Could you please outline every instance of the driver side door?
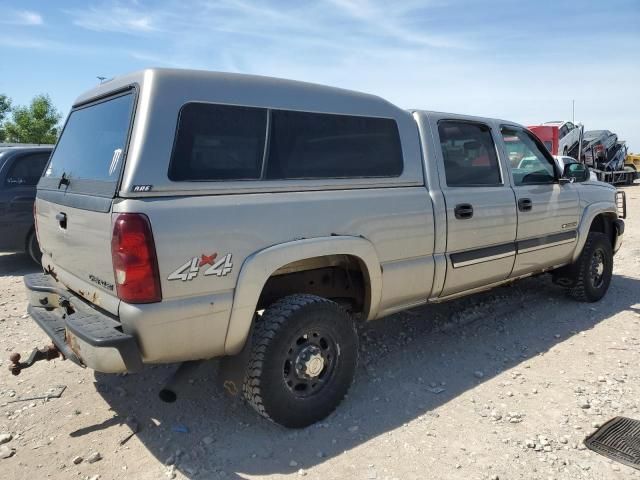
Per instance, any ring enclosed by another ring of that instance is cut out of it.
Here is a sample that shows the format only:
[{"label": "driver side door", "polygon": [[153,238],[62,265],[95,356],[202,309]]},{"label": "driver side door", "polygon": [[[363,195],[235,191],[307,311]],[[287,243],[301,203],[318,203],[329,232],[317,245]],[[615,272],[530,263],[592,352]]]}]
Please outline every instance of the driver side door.
[{"label": "driver side door", "polygon": [[534,271],[568,262],[572,256],[577,238],[577,231],[579,208],[578,185],[571,183],[559,184],[559,172],[554,160],[540,141],[532,134],[522,127],[510,126],[502,126],[501,133],[508,158],[514,158],[513,152],[517,151],[521,157],[520,162],[512,162],[510,166],[513,189],[516,199],[517,214],[516,259],[511,276],[516,277]]}]

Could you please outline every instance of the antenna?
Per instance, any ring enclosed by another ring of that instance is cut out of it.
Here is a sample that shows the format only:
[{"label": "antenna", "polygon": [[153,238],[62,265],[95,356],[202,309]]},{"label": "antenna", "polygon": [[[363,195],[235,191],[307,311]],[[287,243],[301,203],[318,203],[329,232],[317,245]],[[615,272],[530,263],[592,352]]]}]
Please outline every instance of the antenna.
[{"label": "antenna", "polygon": [[575,100],[572,100],[572,123],[576,124],[575,123]]},{"label": "antenna", "polygon": [[101,85],[107,77],[102,76],[98,76],[96,77],[100,82]]}]

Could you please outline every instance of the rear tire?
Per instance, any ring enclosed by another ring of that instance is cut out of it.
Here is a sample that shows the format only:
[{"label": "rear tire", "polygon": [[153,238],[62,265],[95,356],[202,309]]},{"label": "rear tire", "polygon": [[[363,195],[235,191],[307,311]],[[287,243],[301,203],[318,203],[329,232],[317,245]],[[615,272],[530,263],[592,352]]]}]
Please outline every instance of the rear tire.
[{"label": "rear tire", "polygon": [[252,343],[243,386],[244,397],[259,414],[274,422],[290,428],[303,428],[325,418],[340,404],[352,383],[356,368],[358,351],[358,338],[352,317],[335,302],[314,295],[298,294],[285,297],[270,306],[256,322],[252,337]]},{"label": "rear tire", "polygon": [[611,282],[613,265],[613,253],[611,243],[605,234],[597,232],[590,232],[580,256],[576,262],[572,267],[574,278],[574,284],[570,291],[572,296],[580,301],[587,302],[596,302],[603,298],[607,291]]},{"label": "rear tire", "polygon": [[41,264],[42,252],[41,252],[35,231],[32,231],[29,235],[27,239],[27,247],[26,251],[33,261],[39,265]]}]

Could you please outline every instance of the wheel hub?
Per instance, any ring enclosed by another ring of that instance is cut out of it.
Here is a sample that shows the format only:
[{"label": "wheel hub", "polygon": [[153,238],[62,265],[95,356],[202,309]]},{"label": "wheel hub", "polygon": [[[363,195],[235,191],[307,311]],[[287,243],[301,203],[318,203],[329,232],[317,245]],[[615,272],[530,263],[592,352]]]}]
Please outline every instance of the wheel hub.
[{"label": "wheel hub", "polygon": [[591,265],[591,279],[593,287],[599,288],[602,283],[605,266],[604,257],[603,253],[598,249],[594,254],[592,258]]},{"label": "wheel hub", "polygon": [[296,359],[295,365],[297,376],[310,379],[317,378],[323,370],[325,366],[325,361],[320,348],[314,345],[307,345],[301,350]]}]

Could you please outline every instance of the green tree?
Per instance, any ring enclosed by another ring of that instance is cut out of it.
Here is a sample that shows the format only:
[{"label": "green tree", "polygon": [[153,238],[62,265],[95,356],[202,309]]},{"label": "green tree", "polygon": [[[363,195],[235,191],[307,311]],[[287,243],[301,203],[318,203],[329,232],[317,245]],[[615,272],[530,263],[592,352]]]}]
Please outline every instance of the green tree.
[{"label": "green tree", "polygon": [[58,130],[57,126],[61,116],[53,104],[49,96],[44,94],[35,96],[29,106],[21,106],[13,108],[12,113],[12,120],[5,123],[4,128],[7,141],[18,143],[50,144],[55,143],[58,135]]},{"label": "green tree", "polygon": [[6,135],[3,126],[4,119],[11,109],[11,100],[5,94],[0,94],[0,142],[4,141]]}]

